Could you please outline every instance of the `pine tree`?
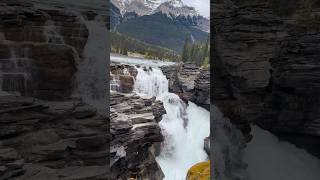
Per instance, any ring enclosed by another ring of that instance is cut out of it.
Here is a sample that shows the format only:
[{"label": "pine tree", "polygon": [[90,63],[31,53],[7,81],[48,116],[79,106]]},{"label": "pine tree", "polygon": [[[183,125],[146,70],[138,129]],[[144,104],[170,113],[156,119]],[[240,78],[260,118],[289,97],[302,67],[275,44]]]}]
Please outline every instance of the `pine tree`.
[{"label": "pine tree", "polygon": [[185,41],[182,54],[182,58],[181,58],[183,62],[187,62],[189,59],[189,40],[188,36],[185,40]]}]

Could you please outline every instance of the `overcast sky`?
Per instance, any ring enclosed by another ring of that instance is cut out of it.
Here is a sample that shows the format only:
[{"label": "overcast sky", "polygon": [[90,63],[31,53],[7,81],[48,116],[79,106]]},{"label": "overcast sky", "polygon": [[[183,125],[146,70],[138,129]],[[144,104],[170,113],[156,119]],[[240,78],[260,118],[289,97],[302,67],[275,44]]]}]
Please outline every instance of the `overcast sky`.
[{"label": "overcast sky", "polygon": [[195,7],[196,10],[202,15],[206,17],[210,17],[210,0],[183,0],[184,3],[190,6]]}]

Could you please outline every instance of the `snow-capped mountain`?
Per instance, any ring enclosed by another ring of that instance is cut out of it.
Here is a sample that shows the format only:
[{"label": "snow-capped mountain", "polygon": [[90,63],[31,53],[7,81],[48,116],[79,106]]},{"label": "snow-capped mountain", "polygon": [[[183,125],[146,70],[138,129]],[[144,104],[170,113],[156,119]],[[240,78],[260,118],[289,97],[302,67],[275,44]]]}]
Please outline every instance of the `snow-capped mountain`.
[{"label": "snow-capped mountain", "polygon": [[168,15],[175,16],[183,15],[186,16],[195,16],[199,14],[196,11],[193,7],[186,6],[182,1],[183,0],[111,0],[111,1],[120,11],[122,15],[129,12],[134,12],[140,16],[153,14],[159,12],[161,12]]},{"label": "snow-capped mountain", "polygon": [[210,33],[210,20],[202,16],[192,7],[185,5],[182,0],[112,0],[111,9],[111,13],[110,17],[111,21],[111,28],[120,33],[147,43],[171,49],[181,53],[186,37],[193,37],[194,41],[203,41],[207,39]]},{"label": "snow-capped mountain", "polygon": [[185,6],[181,0],[170,0],[172,1],[168,1],[161,4],[154,10],[154,13],[158,12],[162,12],[163,14],[167,14],[167,15],[176,17],[179,16],[189,16],[194,17],[192,16],[197,16],[199,15],[197,11],[196,11],[194,7]]}]

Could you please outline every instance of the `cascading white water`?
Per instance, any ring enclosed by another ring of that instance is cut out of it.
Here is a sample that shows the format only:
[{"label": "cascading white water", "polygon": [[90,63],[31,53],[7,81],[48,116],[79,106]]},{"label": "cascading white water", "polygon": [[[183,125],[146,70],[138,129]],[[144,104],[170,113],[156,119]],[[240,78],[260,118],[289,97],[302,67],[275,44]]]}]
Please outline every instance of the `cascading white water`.
[{"label": "cascading white water", "polygon": [[162,121],[159,123],[162,129],[165,139],[160,155],[156,159],[165,175],[165,180],[185,180],[187,172],[190,167],[196,163],[206,160],[208,157],[203,148],[204,146],[204,139],[210,135],[210,113],[206,110],[190,102],[188,106],[175,94],[168,92],[168,81],[160,69],[156,68],[149,69],[137,68],[138,72],[135,83],[135,91],[138,93],[150,96],[154,96],[163,103],[167,113],[163,117]]},{"label": "cascading white water", "polygon": [[168,93],[168,81],[160,69],[155,68],[149,69],[146,71],[142,69],[144,68],[137,68],[138,73],[136,79],[134,86],[136,86],[134,88],[137,93],[139,93],[150,96],[160,97],[160,96]]}]

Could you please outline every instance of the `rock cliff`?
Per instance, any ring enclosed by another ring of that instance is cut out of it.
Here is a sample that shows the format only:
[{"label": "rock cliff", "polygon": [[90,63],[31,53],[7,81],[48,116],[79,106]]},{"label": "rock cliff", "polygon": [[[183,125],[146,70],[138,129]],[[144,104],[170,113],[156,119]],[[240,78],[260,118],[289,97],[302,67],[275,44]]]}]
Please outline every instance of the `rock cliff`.
[{"label": "rock cliff", "polygon": [[110,155],[111,179],[120,179],[118,178],[126,179],[133,178],[142,179],[159,180],[163,179],[164,175],[156,161],[154,151],[156,144],[162,142],[164,137],[163,136],[158,122],[162,119],[162,115],[166,113],[162,103],[161,102],[149,97],[140,97],[134,94],[123,94],[115,92],[112,92],[110,98],[110,126],[111,138]]},{"label": "rock cliff", "polygon": [[76,14],[64,10],[51,8],[36,8],[32,4],[19,1],[8,1],[2,0],[0,3],[0,52],[1,76],[0,78],[2,90],[10,92],[17,92],[25,96],[31,96],[46,99],[50,99],[65,98],[71,95],[73,86],[72,80],[77,69],[76,65],[79,61],[80,56],[81,56],[88,37],[88,30],[84,24]]},{"label": "rock cliff", "polygon": [[63,178],[70,179],[106,179],[108,175],[107,159],[108,137],[105,132],[107,128],[107,117],[97,114],[97,110],[93,107],[83,103],[77,99],[71,99],[63,101],[45,101],[29,97],[25,97],[8,95],[8,96],[0,96],[0,165],[1,169],[0,174],[1,179],[28,179],[37,180],[50,178],[54,180]]},{"label": "rock cliff", "polygon": [[12,0],[0,0],[0,7],[0,144],[0,179],[30,179],[34,180],[51,179],[107,179],[109,174],[108,170],[109,144],[110,138],[107,133],[108,127],[108,119],[107,115],[99,113],[95,107],[85,103],[79,98],[71,98],[75,87],[74,82],[79,63],[84,61],[83,53],[89,34],[85,21],[88,17],[87,11],[75,11],[65,8],[47,5],[41,6],[34,4],[30,1]]},{"label": "rock cliff", "polygon": [[164,174],[155,159],[159,152],[160,144],[164,139],[158,122],[162,121],[162,115],[167,113],[162,102],[155,99],[155,97],[142,97],[134,93],[134,83],[138,72],[135,65],[121,64],[116,64],[112,63],[110,66],[110,76],[112,80],[110,86],[112,91],[110,97],[110,128],[111,138],[110,155],[111,179],[128,179],[130,178],[141,179],[160,180],[164,178]]},{"label": "rock cliff", "polygon": [[210,110],[210,71],[207,69],[202,69],[192,64],[177,64],[179,65],[163,66],[160,68],[169,81],[169,92],[177,94],[180,98],[186,102],[191,101],[198,105]]},{"label": "rock cliff", "polygon": [[257,124],[283,138],[289,140],[299,146],[306,149],[311,153],[319,157],[319,128],[318,124],[319,114],[319,75],[320,71],[319,64],[316,60],[319,56],[319,38],[320,32],[318,27],[302,27],[293,19],[280,17],[275,4],[257,1],[253,3],[243,3],[232,1],[221,1],[213,4],[214,9],[213,60],[213,102],[231,121],[237,128],[241,130],[246,140],[250,141],[250,124]]}]

